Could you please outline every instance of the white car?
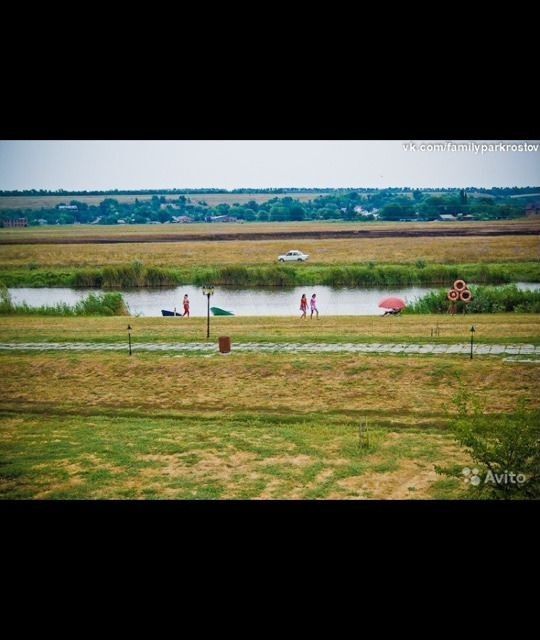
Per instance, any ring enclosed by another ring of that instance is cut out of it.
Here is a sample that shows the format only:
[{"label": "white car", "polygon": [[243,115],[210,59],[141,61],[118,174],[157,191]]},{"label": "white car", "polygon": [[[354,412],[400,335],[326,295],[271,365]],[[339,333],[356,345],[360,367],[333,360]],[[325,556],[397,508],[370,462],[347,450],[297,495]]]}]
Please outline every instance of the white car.
[{"label": "white car", "polygon": [[304,254],[297,250],[291,250],[285,254],[278,257],[279,262],[292,261],[305,261],[308,259],[309,255]]}]

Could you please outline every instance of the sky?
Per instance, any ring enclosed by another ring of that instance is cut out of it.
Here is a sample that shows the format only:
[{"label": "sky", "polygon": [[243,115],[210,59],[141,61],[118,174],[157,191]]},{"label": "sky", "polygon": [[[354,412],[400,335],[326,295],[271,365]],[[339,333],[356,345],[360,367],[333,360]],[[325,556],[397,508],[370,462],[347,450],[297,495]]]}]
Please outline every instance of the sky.
[{"label": "sky", "polygon": [[[40,140],[0,141],[0,190],[49,189],[80,190],[198,188],[259,188],[298,187],[317,188],[366,187],[370,188],[399,187],[423,188],[438,187],[475,187],[540,186],[540,141],[518,141],[498,140],[488,141],[290,140],[102,140]],[[500,145],[520,145],[536,146],[536,150],[514,150]],[[434,151],[430,145],[451,145]],[[415,150],[404,147],[412,142]],[[460,150],[452,145],[466,145]]]}]

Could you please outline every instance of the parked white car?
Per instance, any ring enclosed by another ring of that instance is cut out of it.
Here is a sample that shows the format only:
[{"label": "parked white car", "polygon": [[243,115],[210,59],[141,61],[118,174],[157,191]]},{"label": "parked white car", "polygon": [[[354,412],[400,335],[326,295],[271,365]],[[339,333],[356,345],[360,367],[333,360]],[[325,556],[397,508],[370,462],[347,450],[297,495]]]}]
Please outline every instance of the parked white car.
[{"label": "parked white car", "polygon": [[309,255],[304,254],[300,251],[296,250],[291,250],[285,254],[278,257],[279,262],[292,261],[305,261],[308,259]]}]

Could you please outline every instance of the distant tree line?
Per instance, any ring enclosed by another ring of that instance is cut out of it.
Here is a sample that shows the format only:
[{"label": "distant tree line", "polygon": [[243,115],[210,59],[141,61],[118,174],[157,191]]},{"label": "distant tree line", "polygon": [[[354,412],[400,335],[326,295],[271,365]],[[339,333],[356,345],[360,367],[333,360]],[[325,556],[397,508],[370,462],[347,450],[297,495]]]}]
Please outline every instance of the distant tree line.
[{"label": "distant tree line", "polygon": [[[51,224],[137,224],[174,222],[180,219],[195,222],[206,222],[220,216],[248,222],[275,222],[313,220],[373,221],[378,220],[398,221],[413,220],[423,221],[436,220],[443,214],[482,220],[519,218],[524,215],[528,198],[510,198],[518,188],[500,193],[488,194],[486,190],[462,189],[420,190],[390,189],[379,190],[353,190],[344,192],[337,190],[322,191],[305,202],[290,196],[274,197],[261,204],[254,199],[244,203],[208,205],[203,198],[196,198],[199,192],[190,191],[190,197],[178,192],[171,196],[163,193],[129,203],[120,202],[114,197],[106,197],[98,204],[94,205],[72,198],[54,207],[43,207],[39,209],[2,208],[0,198],[0,222],[12,218],[26,217],[30,225]],[[22,192],[2,192],[3,195],[22,195]],[[125,192],[130,195],[148,195],[142,192]],[[200,195],[217,191],[201,190]],[[244,189],[243,193],[256,193]]]}]

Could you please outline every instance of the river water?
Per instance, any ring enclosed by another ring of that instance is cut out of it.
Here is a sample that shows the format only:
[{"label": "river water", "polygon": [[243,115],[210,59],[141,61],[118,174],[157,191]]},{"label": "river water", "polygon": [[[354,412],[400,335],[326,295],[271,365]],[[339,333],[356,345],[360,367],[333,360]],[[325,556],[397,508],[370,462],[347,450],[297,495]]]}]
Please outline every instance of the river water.
[{"label": "river water", "polygon": [[[380,289],[374,288],[335,288],[324,286],[303,287],[290,288],[262,287],[255,289],[240,289],[229,287],[216,287],[214,295],[210,299],[210,305],[230,311],[239,316],[283,316],[300,315],[299,306],[301,296],[304,292],[309,300],[313,293],[317,293],[318,307],[320,315],[379,315],[383,313],[377,304],[385,297],[399,297],[409,303],[431,291],[437,290],[439,287],[416,287]],[[161,316],[161,309],[176,310],[182,313],[182,300],[185,293],[189,295],[191,316],[196,317],[207,316],[207,298],[203,296],[201,287],[187,285],[174,288],[142,289],[121,291],[132,315],[136,316],[153,317]],[[13,303],[19,304],[25,302],[30,306],[54,305],[58,303],[74,304],[92,292],[96,293],[102,291],[93,289],[49,288],[21,288],[9,288]],[[519,288],[540,290],[540,283],[516,283]]]}]

